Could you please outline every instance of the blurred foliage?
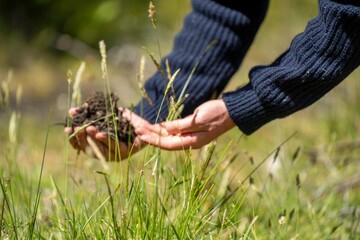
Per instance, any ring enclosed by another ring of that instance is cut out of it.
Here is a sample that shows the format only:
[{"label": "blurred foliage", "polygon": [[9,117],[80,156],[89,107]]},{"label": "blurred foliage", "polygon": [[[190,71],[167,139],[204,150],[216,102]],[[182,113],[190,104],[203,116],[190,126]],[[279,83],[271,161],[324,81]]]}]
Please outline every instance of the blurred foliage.
[{"label": "blurred foliage", "polygon": [[[136,99],[136,90],[129,91],[128,82],[134,78],[138,67],[138,56],[143,54],[141,46],[147,46],[151,51],[156,40],[156,34],[161,36],[162,47],[167,50],[172,40],[173,33],[180,29],[183,17],[190,9],[190,1],[174,0],[154,0],[158,22],[158,33],[154,33],[148,14],[149,0],[135,0],[131,1],[121,0],[80,0],[76,1],[64,0],[59,1],[49,0],[32,0],[28,1],[16,0],[0,0],[0,80],[5,80],[9,70],[14,71],[14,78],[17,84],[21,84],[24,89],[24,102],[21,109],[35,116],[42,116],[42,112],[48,109],[48,104],[58,104],[66,92],[66,72],[70,69],[75,73],[81,61],[85,61],[87,65],[84,83],[84,88],[97,88],[96,80],[101,79],[98,64],[99,55],[98,44],[100,40],[105,40],[108,49],[109,65],[113,66],[111,71],[117,81],[123,81],[127,87],[120,90],[129,93]],[[63,116],[63,109],[58,110]],[[134,101],[132,97],[130,101]]]},{"label": "blurred foliage", "polygon": [[[137,0],[133,1],[119,0],[80,0],[76,1],[66,0],[57,1],[51,0],[34,0],[30,1],[14,0],[2,0],[0,3],[0,33],[12,42],[29,43],[44,47],[55,44],[61,35],[65,34],[79,40],[92,47],[96,47],[100,39],[105,39],[110,44],[119,43],[139,39],[144,39],[148,30],[147,17],[148,0]],[[176,18],[174,8],[177,7],[177,0],[170,4],[164,4],[169,7],[173,17],[162,22],[165,25],[171,26]],[[163,11],[164,16],[170,11]],[[176,12],[181,14],[181,10]]]},{"label": "blurred foliage", "polygon": [[[136,80],[141,55],[145,54],[141,46],[145,46],[157,55],[156,39],[158,36],[163,54],[168,53],[175,35],[181,28],[184,16],[190,11],[191,0],[154,0],[157,16],[158,32],[154,32],[148,17],[149,0],[79,0],[75,1],[65,0],[58,1],[50,0],[0,0],[0,81],[6,80],[10,70],[14,73],[14,84],[21,85],[24,90],[21,111],[41,119],[46,116],[50,105],[56,106],[56,112],[61,122],[66,111],[67,81],[66,74],[69,69],[75,73],[81,61],[85,61],[87,65],[82,86],[83,96],[87,96],[90,91],[99,90],[101,75],[99,64],[98,41],[105,40],[107,47],[110,78],[113,90],[121,94],[122,105],[127,106],[138,101],[141,96],[138,92]],[[271,1],[267,15],[240,69],[227,86],[226,91],[232,90],[248,81],[249,70],[256,65],[269,64],[288,48],[295,35],[303,31],[308,21],[318,13],[317,0],[306,0],[296,1],[278,0]],[[353,82],[359,75],[359,70],[348,78],[350,79],[333,91],[333,97],[326,97],[315,105],[319,107],[304,111],[310,115],[317,113],[328,117],[340,103],[339,111],[359,102],[358,86]],[[155,71],[149,58],[146,65],[145,79]],[[341,121],[332,123],[334,129],[340,126],[347,126]],[[353,118],[353,114],[338,114],[347,118]],[[309,123],[309,131],[312,131],[312,123]],[[13,85],[9,87],[15,89]]]}]

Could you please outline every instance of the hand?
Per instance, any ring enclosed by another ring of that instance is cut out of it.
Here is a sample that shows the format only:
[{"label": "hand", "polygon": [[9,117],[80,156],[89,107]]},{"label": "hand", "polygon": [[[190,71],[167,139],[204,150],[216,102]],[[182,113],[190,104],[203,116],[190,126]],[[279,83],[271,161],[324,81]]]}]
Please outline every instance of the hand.
[{"label": "hand", "polygon": [[192,148],[194,149],[199,148],[207,144],[235,126],[235,124],[229,115],[225,104],[223,100],[219,99],[220,100],[213,100],[206,102],[198,107],[193,114],[182,119],[150,126],[157,129],[142,128],[138,129],[140,136],[140,140],[167,150],[178,150]]},{"label": "hand", "polygon": [[[109,138],[106,132],[100,132],[93,126],[89,126],[81,130],[81,127],[76,127],[73,131],[71,127],[65,127],[65,133],[69,136],[75,132],[78,134],[69,139],[71,145],[76,149],[83,152],[88,153],[92,155],[97,158],[102,158],[102,157],[106,160],[122,160],[126,159],[129,155],[134,153],[140,150],[145,144],[141,142],[138,134],[130,146],[123,142],[119,142],[119,146],[116,146],[116,142],[111,138]],[[141,128],[143,129],[148,128],[155,129],[151,124],[136,114],[127,109],[123,109],[122,116],[129,121],[134,128],[135,133],[137,133],[137,128]],[[69,114],[71,117],[75,116],[77,113],[76,107],[69,110]],[[99,152],[94,151],[94,146],[90,146],[94,143]]]}]

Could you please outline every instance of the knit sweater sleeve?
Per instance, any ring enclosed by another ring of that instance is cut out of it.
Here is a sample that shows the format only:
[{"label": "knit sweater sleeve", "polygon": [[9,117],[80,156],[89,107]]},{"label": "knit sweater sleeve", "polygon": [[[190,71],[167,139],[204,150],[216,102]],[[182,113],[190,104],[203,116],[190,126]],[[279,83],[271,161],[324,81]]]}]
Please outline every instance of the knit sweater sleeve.
[{"label": "knit sweater sleeve", "polygon": [[288,50],[268,66],[259,66],[252,69],[249,74],[250,82],[244,87],[233,92],[225,93],[223,99],[232,118],[238,127],[246,134],[251,134],[269,121],[287,116],[310,105],[320,98],[337,85],[360,65],[360,0],[319,0],[319,15],[309,22],[304,32],[295,37]]},{"label": "knit sweater sleeve", "polygon": [[[172,72],[181,69],[174,82],[173,87],[175,93],[175,97],[178,98],[186,85],[185,93],[189,95],[184,103],[184,108],[182,112],[182,117],[192,113],[197,106],[222,92],[231,77],[238,69],[244,56],[253,40],[258,29],[265,16],[268,5],[268,0],[237,1],[231,0],[192,0],[192,10],[185,18],[182,30],[176,36],[171,53],[162,59],[161,66],[165,70],[165,61],[168,59]],[[160,108],[164,93],[168,80],[162,77],[160,73],[155,73],[145,84],[145,89],[149,97],[152,101],[152,105],[144,98],[135,106],[134,111],[152,123],[165,120],[168,113],[168,107],[166,103]],[[190,76],[191,76],[188,86],[186,83]],[[195,73],[191,73],[195,68]],[[169,95],[174,94],[170,91]]]}]

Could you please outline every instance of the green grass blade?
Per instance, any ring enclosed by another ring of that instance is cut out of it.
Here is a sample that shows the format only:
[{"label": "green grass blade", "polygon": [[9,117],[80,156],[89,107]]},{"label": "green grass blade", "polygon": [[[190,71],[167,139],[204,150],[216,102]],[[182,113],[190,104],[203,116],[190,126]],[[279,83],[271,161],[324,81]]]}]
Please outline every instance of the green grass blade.
[{"label": "green grass blade", "polygon": [[37,191],[36,195],[35,204],[32,217],[31,217],[29,225],[29,236],[28,236],[30,240],[33,238],[35,225],[36,223],[36,219],[39,206],[40,203],[41,191],[40,187],[42,179],[44,165],[46,153],[48,142],[48,138],[50,130],[52,113],[52,109],[51,107],[48,120],[48,124],[47,128],[45,141],[42,158],[42,162],[41,165],[39,178],[37,186]]}]

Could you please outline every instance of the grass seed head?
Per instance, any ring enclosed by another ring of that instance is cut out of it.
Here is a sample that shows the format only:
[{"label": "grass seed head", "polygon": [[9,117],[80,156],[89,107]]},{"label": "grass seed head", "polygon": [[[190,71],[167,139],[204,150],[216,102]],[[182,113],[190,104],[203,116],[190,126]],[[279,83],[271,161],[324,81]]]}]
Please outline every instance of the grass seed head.
[{"label": "grass seed head", "polygon": [[72,102],[73,104],[80,105],[81,103],[81,91],[80,84],[82,80],[82,76],[84,72],[86,66],[85,62],[82,62],[76,74],[75,80],[73,85]]},{"label": "grass seed head", "polygon": [[254,185],[254,178],[253,177],[249,177],[249,181],[250,185]]},{"label": "grass seed head", "polygon": [[299,174],[297,174],[296,177],[296,185],[299,190],[301,188],[301,184]]},{"label": "grass seed head", "polygon": [[292,161],[295,161],[298,157],[300,153],[301,147],[299,146],[294,153],[292,159]]},{"label": "grass seed head", "polygon": [[148,16],[150,19],[155,30],[156,29],[157,29],[156,21],[157,23],[156,15],[156,11],[155,6],[152,1],[150,1],[148,11],[149,16],[148,14]]},{"label": "grass seed head", "polygon": [[165,76],[164,72],[161,67],[160,63],[158,61],[155,57],[153,53],[152,53],[145,47],[143,47],[143,48],[147,53],[153,62],[157,69],[163,78]]},{"label": "grass seed head", "polygon": [[253,164],[254,166],[254,159],[251,155],[249,158],[249,160],[252,166]]},{"label": "grass seed head", "polygon": [[72,81],[72,72],[73,71],[69,70],[67,72],[67,79],[68,85],[71,85]]},{"label": "grass seed head", "polygon": [[103,40],[99,42],[99,45],[101,57],[102,58],[101,65],[101,69],[103,74],[103,78],[106,79],[107,77],[107,61],[106,46],[104,41]]},{"label": "grass seed head", "polygon": [[295,208],[293,208],[289,214],[289,219],[290,221],[293,217],[295,213]]},{"label": "grass seed head", "polygon": [[20,106],[22,97],[23,91],[22,85],[20,85],[17,87],[16,94],[16,102],[17,106]]},{"label": "grass seed head", "polygon": [[15,145],[17,142],[17,138],[18,120],[19,116],[16,112],[12,112],[11,119],[10,117],[9,130],[9,140],[12,145]]},{"label": "grass seed head", "polygon": [[9,71],[7,80],[2,82],[1,85],[0,92],[1,98],[1,102],[0,102],[4,107],[5,109],[10,103],[10,86],[12,79],[13,74],[12,71]]},{"label": "grass seed head", "polygon": [[282,216],[280,217],[279,217],[278,221],[279,225],[284,225],[286,222],[286,216]]},{"label": "grass seed head", "polygon": [[167,58],[165,64],[166,66],[166,70],[168,79],[169,81],[172,77],[170,65],[168,59]]},{"label": "grass seed head", "polygon": [[273,163],[275,163],[279,155],[280,151],[280,147],[278,147],[275,154],[273,159]]},{"label": "grass seed head", "polygon": [[284,209],[283,212],[280,213],[278,219],[279,226],[280,225],[284,225],[286,222],[286,218],[287,212],[286,214],[286,209]]},{"label": "grass seed head", "polygon": [[137,75],[138,86],[140,91],[143,98],[145,98],[148,103],[149,103],[152,107],[153,103],[149,96],[148,95],[144,86],[144,79],[145,61],[145,56],[142,56],[140,62],[140,69],[138,74]]}]

